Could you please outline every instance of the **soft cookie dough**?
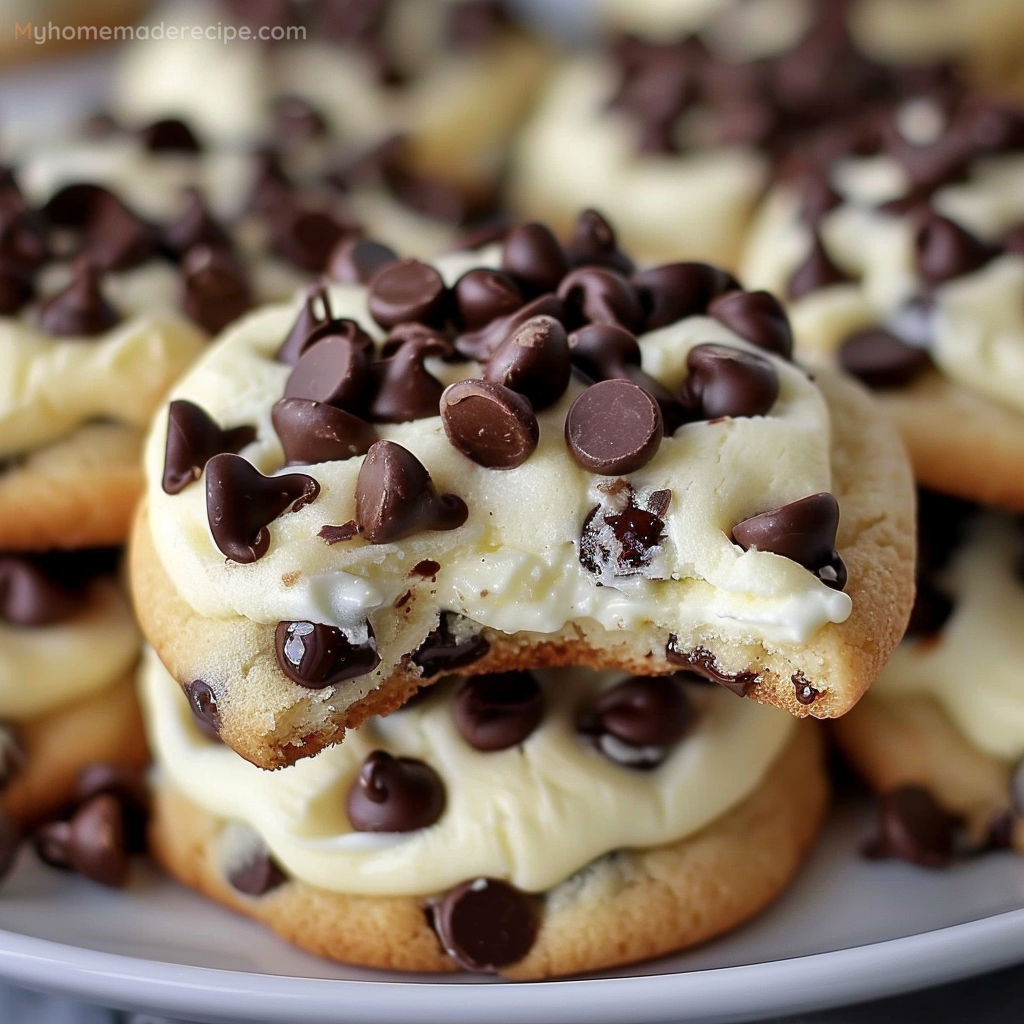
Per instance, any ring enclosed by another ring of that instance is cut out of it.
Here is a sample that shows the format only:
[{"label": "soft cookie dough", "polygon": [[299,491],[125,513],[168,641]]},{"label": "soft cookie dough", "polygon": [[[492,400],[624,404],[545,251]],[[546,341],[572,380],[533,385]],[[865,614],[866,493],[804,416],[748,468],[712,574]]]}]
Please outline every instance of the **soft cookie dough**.
[{"label": "soft cookie dough", "polygon": [[[181,880],[233,908],[257,918],[310,951],[349,962],[400,970],[496,969],[509,978],[526,980],[569,974],[645,959],[705,940],[755,914],[778,894],[796,870],[821,822],[827,793],[819,739],[810,726],[698,683],[661,682],[682,688],[694,719],[656,768],[629,767],[599,752],[575,729],[578,713],[623,677],[569,669],[539,674],[544,706],[539,722],[518,744],[501,750],[473,749],[455,724],[461,688],[487,680],[450,680],[416,705],[366,724],[343,746],[273,774],[251,767],[203,731],[167,672],[150,652],[140,680],[157,762],[152,846],[159,861]],[[445,808],[431,825],[403,832],[353,832],[345,814],[346,790],[358,787],[359,764],[383,750],[434,770],[445,789]],[[457,922],[445,932],[445,907],[466,882],[484,889],[496,882],[512,888],[513,908],[527,914],[535,934],[514,950],[484,934],[505,956],[466,962],[469,950]]]},{"label": "soft cookie dough", "polygon": [[[863,391],[823,373],[812,382],[799,367],[741,338],[713,316],[659,313],[668,323],[635,339],[621,326],[593,323],[575,335],[572,357],[562,327],[552,317],[526,318],[531,309],[550,308],[575,324],[604,313],[572,313],[573,288],[533,300],[520,332],[492,320],[491,380],[527,337],[548,353],[530,377],[507,371],[538,405],[499,384],[462,379],[484,372],[482,342],[472,331],[455,335],[456,346],[473,346],[481,362],[421,361],[444,342],[415,335],[368,373],[378,374],[361,449],[379,436],[374,455],[310,463],[307,428],[287,427],[272,411],[287,386],[291,404],[275,413],[339,414],[300,405],[309,384],[332,379],[331,359],[353,343],[338,339],[311,347],[294,371],[274,356],[325,297],[335,317],[351,317],[374,337],[382,333],[367,310],[392,323],[388,294],[416,297],[411,281],[442,283],[426,266],[408,261],[364,286],[335,287],[296,314],[294,306],[265,308],[231,329],[172,392],[174,459],[167,463],[168,410],[157,418],[146,453],[148,492],[133,538],[133,586],[144,631],[172,673],[218,726],[225,741],[255,763],[273,767],[313,753],[368,716],[400,705],[424,680],[471,662],[475,672],[576,663],[656,674],[687,666],[755,699],[821,718],[844,713],[865,690],[901,634],[910,603],[912,493],[903,451]],[[525,225],[498,247],[440,261],[449,285],[470,269],[496,287],[516,289],[514,276],[485,269],[503,262],[523,275],[537,269],[522,253],[559,244],[540,225]],[[678,265],[627,277],[594,265],[571,272],[627,302],[632,288],[649,288],[652,305],[718,278],[705,264]],[[436,414],[442,383],[451,383],[444,402],[482,387],[508,416],[493,450],[473,453],[478,429]],[[781,523],[806,508],[810,517],[796,534],[815,538],[814,571],[771,550],[773,517],[758,518],[763,539],[733,543],[730,531],[763,512],[778,508]],[[639,451],[586,470],[587,446],[605,435],[602,422],[622,424],[608,437],[614,449],[631,421],[647,432]],[[748,314],[741,331],[787,330],[771,297],[735,293],[727,299]],[[232,507],[247,488],[267,526],[249,548]],[[629,373],[601,363],[609,329],[615,343],[637,347]],[[691,396],[706,372],[717,382],[688,414],[673,396],[684,384]],[[276,518],[259,509],[279,499],[303,506]],[[663,417],[692,418],[659,441]],[[569,358],[603,382],[570,375]],[[284,430],[294,463],[285,468],[279,430]],[[738,386],[727,382],[733,361],[743,361]],[[466,284],[454,290],[468,310]],[[725,404],[708,406],[718,386]],[[494,453],[507,468],[487,468]],[[713,364],[696,372],[702,354]]]}]

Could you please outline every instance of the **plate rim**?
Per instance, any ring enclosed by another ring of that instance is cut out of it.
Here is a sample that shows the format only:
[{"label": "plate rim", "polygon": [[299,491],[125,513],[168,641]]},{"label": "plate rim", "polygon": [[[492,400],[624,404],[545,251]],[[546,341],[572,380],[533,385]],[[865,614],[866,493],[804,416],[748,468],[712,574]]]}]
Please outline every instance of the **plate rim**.
[{"label": "plate rim", "polygon": [[[746,1020],[807,1011],[881,998],[998,969],[1024,959],[1024,908],[912,935],[764,963],[622,978],[587,978],[523,983],[320,979],[180,965],[95,950],[0,929],[0,977],[16,984],[125,1010],[144,1011],[216,1021],[279,1024],[316,1020],[320,1024],[406,1024],[413,1010],[418,1024],[452,1024],[459,1021],[516,1024],[524,1019],[561,1024],[664,1024],[710,1020]],[[571,1001],[562,997],[566,989],[574,993]]]}]

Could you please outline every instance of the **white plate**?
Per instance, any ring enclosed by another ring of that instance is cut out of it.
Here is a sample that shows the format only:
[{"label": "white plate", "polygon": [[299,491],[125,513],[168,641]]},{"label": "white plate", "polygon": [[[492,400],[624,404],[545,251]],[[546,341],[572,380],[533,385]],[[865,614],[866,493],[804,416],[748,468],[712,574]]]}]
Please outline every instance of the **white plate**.
[{"label": "white plate", "polygon": [[291,1024],[524,1024],[647,1024],[750,1019],[879,997],[1008,965],[1024,958],[1024,859],[1000,853],[939,873],[895,863],[866,863],[856,853],[868,825],[864,808],[852,805],[833,817],[823,842],[795,885],[769,912],[730,936],[684,955],[583,979],[535,984],[507,984],[468,975],[441,979],[346,968],[301,953],[254,923],[210,905],[144,867],[126,892],[111,892],[42,867],[27,853],[0,898],[0,976],[33,988],[63,993],[106,1005],[220,1022]]}]

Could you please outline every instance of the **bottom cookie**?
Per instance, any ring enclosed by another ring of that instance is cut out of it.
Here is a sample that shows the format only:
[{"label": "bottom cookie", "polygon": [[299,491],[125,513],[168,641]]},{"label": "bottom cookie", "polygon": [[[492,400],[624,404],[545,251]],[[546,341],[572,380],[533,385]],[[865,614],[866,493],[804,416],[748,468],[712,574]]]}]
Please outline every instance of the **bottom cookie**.
[{"label": "bottom cookie", "polygon": [[[498,972],[513,980],[532,980],[575,974],[649,959],[699,943],[737,926],[766,907],[790,882],[818,831],[826,809],[828,789],[817,728],[801,724],[753,794],[700,831],[680,841],[645,850],[620,850],[599,858],[561,884],[535,897],[536,936],[526,955]],[[391,970],[449,972],[460,969],[441,943],[431,922],[444,908],[423,897],[356,896],[332,892],[295,880],[284,880],[258,897],[245,895],[229,882],[221,865],[232,826],[200,808],[163,779],[157,786],[150,836],[153,854],[171,874],[226,906],[264,922],[287,939],[316,954],[349,963]],[[277,871],[268,860],[265,873]]]}]

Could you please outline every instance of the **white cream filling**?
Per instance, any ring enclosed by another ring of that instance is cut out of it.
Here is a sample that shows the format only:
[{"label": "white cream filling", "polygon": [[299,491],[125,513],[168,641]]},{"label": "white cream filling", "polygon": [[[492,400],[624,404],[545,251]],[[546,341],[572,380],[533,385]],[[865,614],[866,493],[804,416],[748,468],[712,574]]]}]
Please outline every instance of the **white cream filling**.
[{"label": "white cream filling", "polygon": [[0,717],[21,721],[52,711],[77,699],[100,691],[122,678],[132,666],[138,656],[141,639],[127,598],[114,580],[100,578],[88,585],[85,605],[81,612],[69,620],[39,627],[26,627],[0,622]]},{"label": "white cream filling", "polygon": [[[743,551],[729,540],[733,525],[750,516],[831,487],[830,426],[825,399],[799,368],[772,357],[780,382],[780,396],[769,416],[687,424],[664,440],[655,458],[627,478],[638,492],[667,488],[673,492],[659,562],[664,579],[602,586],[579,565],[577,552],[581,523],[601,498],[599,477],[580,468],[567,452],[563,431],[566,412],[583,386],[574,380],[559,403],[539,414],[540,442],[526,463],[509,471],[486,470],[452,448],[437,417],[396,425],[378,424],[379,435],[404,445],[427,467],[439,491],[459,494],[470,508],[467,524],[451,532],[424,531],[398,543],[371,545],[360,540],[329,546],[318,536],[321,527],[351,521],[361,457],[293,469],[317,478],[322,489],[315,502],[270,524],[271,548],[249,566],[226,560],[212,541],[202,481],[173,496],[162,491],[167,415],[161,412],[145,448],[151,527],[162,563],[177,591],[201,616],[218,618],[238,615],[267,625],[298,617],[355,629],[373,610],[399,598],[409,587],[408,571],[423,558],[439,561],[435,603],[501,631],[557,632],[569,621],[591,621],[613,630],[651,624],[698,633],[707,626],[739,641],[804,641],[826,623],[845,621],[852,607],[848,596],[826,586],[794,562],[767,552]],[[271,407],[281,396],[291,368],[273,359],[297,313],[295,305],[265,308],[228,330],[171,392],[203,407],[222,427],[255,424],[258,438],[241,453],[265,475],[283,471],[283,453],[270,420]],[[683,382],[688,350],[703,342],[754,349],[709,317],[693,317],[644,336],[641,342],[644,369],[674,390]],[[358,320],[372,335],[381,336],[367,312],[365,288],[338,285],[330,290],[333,314]],[[468,265],[494,262],[495,248],[482,255],[456,254],[441,264],[449,281]],[[446,383],[473,372],[474,365],[431,363]]]},{"label": "white cream filling", "polygon": [[[484,754],[470,747],[458,734],[451,711],[456,682],[438,684],[439,693],[385,718],[373,718],[339,744],[287,768],[270,772],[254,767],[226,747],[203,737],[179,688],[150,650],[146,653],[140,686],[159,774],[211,814],[253,827],[290,876],[331,891],[372,895],[427,895],[480,876],[501,878],[526,891],[540,892],[552,888],[601,855],[622,848],[644,848],[679,841],[716,820],[756,790],[797,726],[791,715],[738,698],[719,687],[689,687],[700,714],[696,724],[658,768],[644,771],[617,765],[591,747],[575,731],[576,714],[623,675],[574,669],[538,672],[546,704],[542,722],[521,746]],[[436,824],[412,833],[355,833],[345,811],[347,794],[366,755],[377,749],[426,761],[446,784],[446,808]]]},{"label": "white cream filling", "polygon": [[936,700],[975,747],[998,758],[1016,760],[1024,756],[1024,614],[1024,585],[1016,572],[1021,550],[1019,531],[1009,519],[989,513],[973,525],[971,535],[939,578],[944,591],[955,601],[953,613],[937,636],[904,639],[872,688],[872,698],[884,699],[921,694]]}]

